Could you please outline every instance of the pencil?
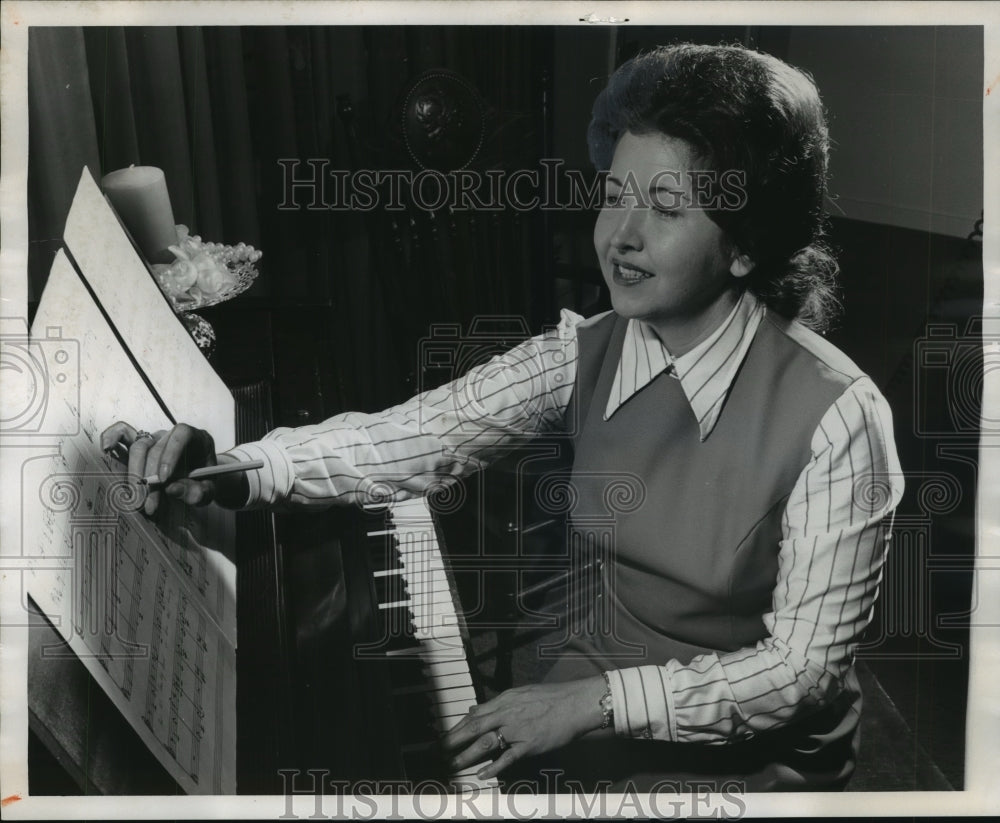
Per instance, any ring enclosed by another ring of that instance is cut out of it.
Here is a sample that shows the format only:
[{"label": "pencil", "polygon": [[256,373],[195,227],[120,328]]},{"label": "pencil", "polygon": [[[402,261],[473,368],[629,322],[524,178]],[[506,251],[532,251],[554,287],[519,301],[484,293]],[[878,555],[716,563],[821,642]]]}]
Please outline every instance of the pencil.
[{"label": "pencil", "polygon": [[[232,462],[199,468],[191,471],[186,477],[176,479],[189,479],[194,480],[210,478],[228,474],[237,473],[263,468],[264,464],[263,459],[253,461],[246,461]],[[157,474],[140,479],[140,484],[149,485],[162,485]]]}]

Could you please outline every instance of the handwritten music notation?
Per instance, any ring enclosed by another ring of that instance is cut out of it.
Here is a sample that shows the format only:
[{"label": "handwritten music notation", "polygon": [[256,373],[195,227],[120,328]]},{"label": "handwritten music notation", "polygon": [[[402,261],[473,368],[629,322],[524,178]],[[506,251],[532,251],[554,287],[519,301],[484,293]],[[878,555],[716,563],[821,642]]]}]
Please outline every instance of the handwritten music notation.
[{"label": "handwritten music notation", "polygon": [[78,339],[81,362],[78,398],[52,395],[49,420],[65,417],[68,435],[59,440],[59,452],[26,460],[22,470],[22,541],[27,589],[89,671],[176,780],[188,793],[235,792],[235,569],[212,547],[232,538],[219,532],[219,522],[171,503],[153,520],[141,513],[141,492],[125,475],[125,468],[100,450],[100,432],[114,420],[138,420],[151,429],[171,425],[66,259],[58,257],[36,316],[36,327],[60,325],[64,334]]}]

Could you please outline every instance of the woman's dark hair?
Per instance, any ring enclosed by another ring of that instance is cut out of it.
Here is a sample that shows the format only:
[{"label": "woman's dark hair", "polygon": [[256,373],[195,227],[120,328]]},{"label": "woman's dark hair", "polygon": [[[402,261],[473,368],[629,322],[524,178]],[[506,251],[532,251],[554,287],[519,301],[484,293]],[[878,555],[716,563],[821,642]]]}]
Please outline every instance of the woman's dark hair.
[{"label": "woman's dark hair", "polygon": [[819,331],[825,330],[839,309],[836,281],[839,267],[823,240],[826,219],[824,210],[829,142],[823,106],[811,77],[772,56],[738,46],[680,45],[661,47],[633,58],[616,71],[595,102],[587,137],[591,160],[600,171],[609,169],[618,138],[627,131],[637,135],[659,133],[688,142],[698,162],[720,175],[732,169],[745,174],[745,201],[740,209],[707,208],[707,214],[723,229],[732,243],[755,263],[746,285],[777,313],[796,319]]}]

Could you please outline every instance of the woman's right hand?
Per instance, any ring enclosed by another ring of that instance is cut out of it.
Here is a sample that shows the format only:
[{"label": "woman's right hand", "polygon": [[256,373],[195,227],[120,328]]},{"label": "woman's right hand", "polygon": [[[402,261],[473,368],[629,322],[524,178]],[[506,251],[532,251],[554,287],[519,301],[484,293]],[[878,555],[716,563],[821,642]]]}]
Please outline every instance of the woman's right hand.
[{"label": "woman's right hand", "polygon": [[148,515],[153,515],[159,506],[162,494],[178,499],[189,505],[202,506],[214,501],[236,508],[246,499],[246,477],[242,474],[232,474],[210,479],[196,480],[187,479],[186,475],[192,470],[218,464],[213,438],[207,431],[183,424],[151,434],[137,430],[128,423],[120,421],[107,428],[101,435],[101,446],[106,452],[114,450],[116,446],[124,445],[128,451],[127,465],[129,475],[138,478],[157,477],[160,482],[151,486],[142,510]]}]

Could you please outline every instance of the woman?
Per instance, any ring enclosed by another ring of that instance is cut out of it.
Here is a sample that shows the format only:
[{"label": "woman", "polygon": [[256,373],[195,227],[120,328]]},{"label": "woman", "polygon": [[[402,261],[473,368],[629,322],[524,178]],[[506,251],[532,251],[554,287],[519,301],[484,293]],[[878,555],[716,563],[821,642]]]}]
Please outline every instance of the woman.
[{"label": "woman", "polygon": [[[550,767],[592,785],[651,790],[664,786],[751,790],[841,788],[851,775],[857,750],[860,694],[852,665],[853,650],[871,615],[892,513],[902,491],[889,410],[873,383],[845,356],[807,327],[822,330],[833,309],[836,264],[821,246],[828,143],[821,103],[810,78],[774,58],[739,47],[679,45],[641,55],[619,69],[596,101],[588,135],[592,160],[609,175],[593,237],[614,311],[587,320],[564,310],[560,325],[454,382],[378,415],[342,414],[316,426],[280,430],[217,459],[264,459],[265,470],[200,482],[174,479],[164,492],[192,504],[303,506],[356,502],[375,484],[390,482],[402,496],[421,494],[432,484],[470,471],[539,433],[566,432],[574,442],[575,518],[604,513],[607,482],[627,474],[645,502],[615,520],[615,548],[604,569],[600,607],[610,620],[603,630],[573,634],[543,683],[509,690],[470,713],[445,739],[459,768],[495,757],[480,776]],[[131,474],[178,478],[178,467],[216,462],[210,435],[182,425],[151,437],[118,423],[105,433],[106,445],[127,441]],[[145,505],[150,514],[159,503],[154,492]]]}]

